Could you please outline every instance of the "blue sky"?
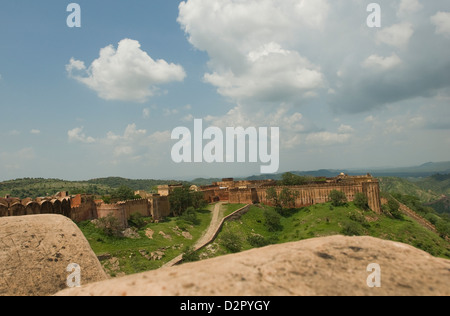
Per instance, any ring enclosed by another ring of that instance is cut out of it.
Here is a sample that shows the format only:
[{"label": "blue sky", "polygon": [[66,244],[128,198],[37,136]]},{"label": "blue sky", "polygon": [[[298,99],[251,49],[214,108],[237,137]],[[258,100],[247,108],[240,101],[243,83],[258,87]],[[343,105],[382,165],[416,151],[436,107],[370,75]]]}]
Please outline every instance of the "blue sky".
[{"label": "blue sky", "polygon": [[368,1],[322,0],[226,0],[76,1],[81,7],[82,28],[69,28],[66,24],[68,1],[6,1],[0,3],[0,180],[28,177],[47,177],[75,180],[111,176],[135,178],[178,178],[244,176],[259,173],[260,163],[174,164],[169,153],[174,143],[169,136],[177,126],[193,127],[193,118],[203,119],[205,124],[222,128],[229,126],[280,127],[280,171],[417,165],[425,162],[450,160],[450,53],[450,3],[446,1],[403,0],[378,1],[382,9],[382,28],[369,28],[366,24]]}]

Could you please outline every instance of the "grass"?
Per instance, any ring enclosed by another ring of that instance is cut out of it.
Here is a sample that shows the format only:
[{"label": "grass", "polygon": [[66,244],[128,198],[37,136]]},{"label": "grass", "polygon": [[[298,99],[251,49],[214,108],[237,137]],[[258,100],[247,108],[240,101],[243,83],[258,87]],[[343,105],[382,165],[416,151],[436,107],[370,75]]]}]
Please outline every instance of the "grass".
[{"label": "grass", "polygon": [[223,217],[225,217],[233,213],[246,205],[247,204],[224,204],[223,206],[225,209],[223,213]]},{"label": "grass", "polygon": [[[350,234],[371,236],[387,240],[402,242],[423,250],[434,256],[450,259],[450,244],[436,234],[424,228],[412,219],[406,216],[401,220],[394,219],[388,216],[377,214],[371,211],[361,211],[352,203],[342,207],[333,207],[330,203],[285,211],[281,219],[282,230],[274,232],[269,232],[266,225],[265,210],[275,211],[269,206],[251,206],[249,212],[243,215],[240,219],[226,222],[220,234],[214,243],[198,252],[199,258],[204,259],[228,254],[238,251],[243,251],[270,244],[278,244],[318,237],[337,235]],[[106,236],[90,222],[86,222],[79,225],[97,256],[108,254],[115,260],[108,259],[102,262],[107,272],[112,276],[137,273],[157,269],[182,253],[188,247],[192,247],[208,228],[211,220],[214,206],[210,205],[207,209],[197,213],[201,223],[195,227],[177,218],[167,218],[164,222],[156,223],[150,223],[138,231],[141,239],[134,239],[111,237]],[[221,211],[223,216],[227,216],[245,205],[242,204],[224,204]],[[164,249],[164,255],[162,260],[153,261],[145,258],[140,252],[145,251],[149,254]],[[186,230],[194,237],[191,241],[174,233],[176,227]],[[145,234],[146,228],[154,231],[153,239],[149,239]],[[165,239],[159,232],[172,236],[172,240]],[[232,247],[225,247],[223,240],[230,242]]]},{"label": "grass", "polygon": [[352,203],[342,207],[334,207],[327,203],[289,211],[281,218],[282,230],[277,232],[269,232],[265,225],[264,209],[271,207],[263,206],[252,206],[249,212],[237,220],[225,223],[224,227],[215,242],[211,246],[201,250],[200,255],[202,259],[228,254],[233,252],[226,248],[221,240],[225,233],[228,240],[230,233],[236,235],[240,241],[241,251],[255,248],[255,235],[263,244],[277,244],[319,237],[350,234],[371,236],[383,239],[405,243],[428,252],[434,256],[450,259],[450,244],[436,234],[424,228],[412,219],[406,216],[401,220],[397,220],[385,215],[380,215],[370,211],[361,211]]},{"label": "grass", "polygon": [[[148,224],[138,231],[141,238],[136,239],[113,237],[106,236],[102,231],[98,229],[90,222],[84,222],[78,225],[90,244],[94,252],[98,257],[107,254],[119,263],[119,267],[114,267],[114,263],[109,260],[102,261],[106,271],[112,276],[127,275],[157,269],[174,258],[183,253],[183,249],[192,245],[199,239],[209,226],[212,216],[212,212],[213,206],[209,205],[205,210],[197,211],[198,219],[201,221],[199,225],[194,226],[178,219],[178,218],[169,217],[164,222]],[[164,248],[164,255],[162,259],[154,261],[146,259],[140,252],[141,251],[149,253],[155,252]],[[190,240],[182,236],[178,236],[174,231],[177,226],[191,234],[193,238]],[[153,239],[149,239],[145,234],[146,229],[154,230]],[[164,238],[160,232],[171,236],[172,240]]]}]

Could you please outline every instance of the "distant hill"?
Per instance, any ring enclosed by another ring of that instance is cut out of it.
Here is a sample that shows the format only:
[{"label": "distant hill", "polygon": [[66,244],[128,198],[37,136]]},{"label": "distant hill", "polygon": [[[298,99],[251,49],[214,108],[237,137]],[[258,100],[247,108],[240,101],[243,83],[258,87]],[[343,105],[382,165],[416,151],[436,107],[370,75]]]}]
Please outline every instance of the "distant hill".
[{"label": "distant hill", "polygon": [[[352,169],[325,169],[305,171],[290,171],[291,173],[302,176],[327,177],[335,177],[341,173],[344,173],[350,175],[363,175],[369,173],[376,177],[388,177],[411,178],[426,178],[439,173],[442,174],[450,174],[450,161],[446,162],[436,162],[438,163],[430,162],[419,166],[395,168],[382,168]],[[235,178],[235,180],[266,180],[270,179],[275,180],[280,180],[284,172],[283,173],[271,174],[255,175],[239,178]],[[193,183],[199,185],[209,185],[216,181],[220,181],[222,179],[214,178],[201,178],[190,181]]]},{"label": "distant hill", "polygon": [[431,207],[437,212],[441,214],[450,214],[450,197],[448,196],[446,196],[436,201],[425,204],[426,206],[430,206]]},{"label": "distant hill", "polygon": [[440,198],[440,194],[426,189],[420,186],[416,183],[403,178],[395,177],[380,177],[380,187],[382,192],[397,193],[404,195],[410,195],[418,197],[422,202],[431,202],[436,200]]},{"label": "distant hill", "polygon": [[126,186],[134,190],[145,190],[150,191],[154,186],[166,184],[183,183],[188,183],[183,181],[151,180],[136,180],[117,177],[94,179],[86,181],[69,181],[58,179],[28,178],[0,182],[0,196],[9,195],[23,199],[28,197],[33,198],[44,196],[50,196],[62,191],[67,191],[71,194],[87,193],[91,194],[100,195],[110,194],[114,190],[122,186]]},{"label": "distant hill", "polygon": [[436,174],[430,177],[425,178],[420,180],[416,182],[417,186],[418,186],[424,190],[431,191],[438,194],[443,195],[449,195],[450,197],[450,173],[448,174]]}]

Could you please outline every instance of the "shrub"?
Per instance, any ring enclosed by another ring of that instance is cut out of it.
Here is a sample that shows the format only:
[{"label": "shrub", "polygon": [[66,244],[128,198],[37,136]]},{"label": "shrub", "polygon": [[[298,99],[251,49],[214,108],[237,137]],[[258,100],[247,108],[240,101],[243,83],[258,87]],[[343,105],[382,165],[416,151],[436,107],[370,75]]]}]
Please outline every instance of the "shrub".
[{"label": "shrub", "polygon": [[370,227],[370,224],[369,224],[364,216],[365,215],[363,215],[359,213],[352,213],[349,217],[351,220],[356,222],[362,225],[363,227],[368,228]]},{"label": "shrub", "polygon": [[226,231],[222,233],[220,242],[222,246],[223,246],[228,250],[233,253],[241,252],[242,248],[242,241],[240,237],[236,234],[235,234],[230,231]]},{"label": "shrub", "polygon": [[396,200],[391,198],[391,199],[388,200],[388,209],[392,214],[392,212],[396,212],[399,211],[400,205]]},{"label": "shrub", "polygon": [[147,224],[147,222],[145,220],[143,215],[137,212],[131,215],[129,220],[128,221],[129,226],[131,227],[135,227],[139,229],[140,229],[146,226]]},{"label": "shrub", "polygon": [[404,219],[402,214],[399,210],[400,208],[400,204],[395,199],[391,198],[390,200],[389,198],[388,204],[387,206],[390,213],[395,219],[402,220]]},{"label": "shrub", "polygon": [[110,214],[106,217],[98,219],[96,225],[105,235],[110,236],[120,236],[120,233],[122,229],[122,227],[119,222],[119,220],[112,214]]},{"label": "shrub", "polygon": [[265,226],[268,231],[271,232],[281,231],[283,228],[281,224],[281,216],[275,211],[268,209],[267,208],[264,212],[265,222]]},{"label": "shrub", "polygon": [[193,225],[199,225],[200,223],[200,221],[197,216],[197,213],[193,207],[189,207],[183,214],[179,216],[179,219]]},{"label": "shrub", "polygon": [[332,205],[336,207],[343,206],[348,202],[347,198],[344,192],[335,190],[334,190],[330,192],[329,197],[331,201]]},{"label": "shrub", "polygon": [[364,231],[362,227],[357,223],[352,221],[348,221],[343,224],[342,233],[346,236],[360,236],[364,234]]},{"label": "shrub", "polygon": [[370,208],[368,202],[368,198],[362,193],[358,192],[355,196],[354,201],[354,203],[359,209],[364,210],[369,210]]},{"label": "shrub", "polygon": [[257,248],[264,247],[268,245],[269,245],[269,241],[263,236],[254,234],[250,235],[247,238],[248,243],[253,247]]},{"label": "shrub", "polygon": [[193,247],[185,247],[183,251],[183,256],[182,258],[183,262],[192,262],[199,261],[200,259],[198,252],[195,251]]}]

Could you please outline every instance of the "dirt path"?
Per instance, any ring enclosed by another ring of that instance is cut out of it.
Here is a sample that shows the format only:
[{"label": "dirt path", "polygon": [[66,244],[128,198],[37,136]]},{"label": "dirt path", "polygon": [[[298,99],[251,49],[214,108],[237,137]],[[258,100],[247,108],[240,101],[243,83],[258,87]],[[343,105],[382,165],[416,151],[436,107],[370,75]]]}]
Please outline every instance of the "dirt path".
[{"label": "dirt path", "polygon": [[[203,246],[213,238],[217,230],[220,225],[223,218],[223,213],[221,212],[221,208],[223,204],[221,201],[214,206],[214,210],[212,212],[212,219],[209,227],[205,234],[193,245],[194,249],[197,250]],[[181,260],[183,255],[179,255],[179,256],[162,266],[162,268],[169,267],[173,266],[174,265]]]}]

